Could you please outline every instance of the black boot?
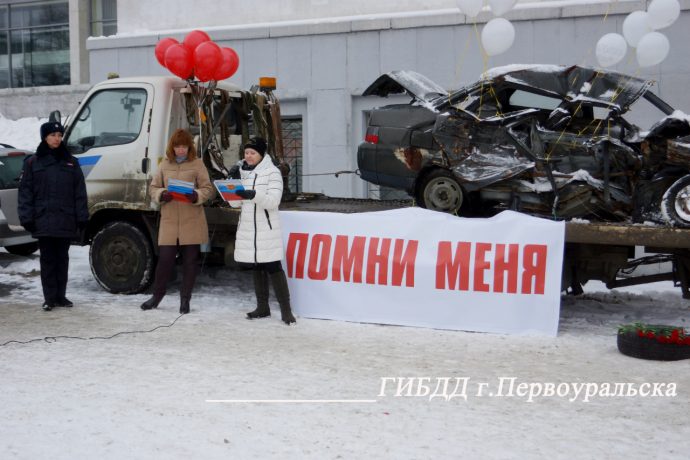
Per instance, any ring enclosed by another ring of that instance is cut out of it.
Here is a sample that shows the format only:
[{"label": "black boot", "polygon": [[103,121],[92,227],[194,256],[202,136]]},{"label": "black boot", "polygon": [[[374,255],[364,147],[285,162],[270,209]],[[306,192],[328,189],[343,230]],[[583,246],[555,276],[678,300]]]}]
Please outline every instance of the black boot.
[{"label": "black boot", "polygon": [[180,307],[179,312],[181,314],[188,314],[190,311],[190,298],[188,297],[181,297]]},{"label": "black boot", "polygon": [[145,302],[141,304],[140,308],[143,310],[149,310],[157,308],[159,304],[162,300],[164,296],[165,295],[156,295],[154,292],[154,295],[146,301]]},{"label": "black boot", "polygon": [[70,308],[74,306],[73,302],[63,296],[63,297],[59,299],[56,303],[56,306]]},{"label": "black boot", "polygon": [[164,245],[159,247],[159,257],[156,270],[153,287],[153,296],[142,304],[140,308],[144,310],[156,309],[164,297],[166,293],[167,284],[172,274],[174,267],[174,263],[177,252],[177,246]]},{"label": "black boot", "polygon": [[183,276],[180,291],[180,314],[188,314],[190,311],[190,301],[195,282],[199,269],[198,263],[200,251],[200,245],[183,245],[181,248],[183,260]]},{"label": "black boot", "polygon": [[284,271],[282,270],[278,272],[270,274],[271,280],[275,294],[280,306],[281,314],[281,318],[284,323],[288,325],[292,323],[296,323],[296,320],[291,311],[290,300],[290,296],[286,277]]},{"label": "black boot", "polygon": [[270,310],[268,301],[269,299],[269,279],[268,274],[266,271],[259,269],[255,269],[253,272],[254,285],[257,302],[257,308],[251,312],[247,313],[247,319],[254,319],[270,317]]}]

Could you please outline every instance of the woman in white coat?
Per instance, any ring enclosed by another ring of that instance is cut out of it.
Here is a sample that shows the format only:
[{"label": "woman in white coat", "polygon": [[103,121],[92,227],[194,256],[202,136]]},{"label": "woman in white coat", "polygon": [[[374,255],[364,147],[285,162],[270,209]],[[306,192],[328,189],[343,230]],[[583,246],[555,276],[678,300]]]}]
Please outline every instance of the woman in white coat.
[{"label": "woman in white coat", "polygon": [[282,197],[283,185],[281,173],[273,163],[270,156],[266,155],[267,143],[263,138],[253,137],[244,146],[244,160],[232,170],[231,177],[241,178],[244,189],[236,193],[244,199],[240,202],[230,200],[230,206],[241,207],[240,221],[237,230],[234,256],[236,261],[252,268],[257,305],[254,311],[247,313],[247,319],[270,318],[269,299],[269,279],[272,285],[280,307],[282,321],[288,325],[296,322],[291,310],[287,280],[281,264],[283,253],[283,243],[278,209]]}]

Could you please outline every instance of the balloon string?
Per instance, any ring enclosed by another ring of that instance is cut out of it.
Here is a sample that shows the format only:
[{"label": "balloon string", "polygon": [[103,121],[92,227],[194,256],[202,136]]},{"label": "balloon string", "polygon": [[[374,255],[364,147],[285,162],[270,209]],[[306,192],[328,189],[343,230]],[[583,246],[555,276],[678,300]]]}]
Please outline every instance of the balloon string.
[{"label": "balloon string", "polygon": [[[463,50],[460,55],[456,69],[457,78],[455,87],[461,86],[462,80],[461,76],[462,72],[463,65],[469,48],[470,42],[472,39],[473,32],[471,27],[468,32],[468,37],[463,48]],[[450,102],[450,92],[449,94],[449,104]]]},{"label": "balloon string", "polygon": [[[556,142],[550,146],[550,148],[546,155],[547,162],[548,161],[558,145],[577,114],[581,109],[583,101],[580,100],[574,111],[571,118],[562,129]],[[613,4],[618,2],[618,0],[614,0],[607,4],[607,8],[602,19],[602,24],[606,23],[610,13]],[[585,66],[590,60],[594,48],[590,46],[584,56],[582,66]],[[594,87],[594,84],[600,76],[600,72],[596,72],[595,76],[585,94],[588,96]],[[588,125],[578,132],[578,136],[582,134],[591,126],[595,119],[593,118]],[[614,98],[619,90],[622,92],[622,88],[620,85],[614,92]],[[601,119],[598,126],[595,129],[593,135],[596,133],[601,123]],[[577,83],[576,79],[573,83],[573,88]]]},{"label": "balloon string", "polygon": [[488,69],[488,55],[485,50],[482,44],[477,24],[475,19],[473,19],[473,26],[482,58],[482,74],[480,90],[480,97],[478,110],[478,114],[481,113],[484,101],[484,86],[485,80],[484,76]]}]

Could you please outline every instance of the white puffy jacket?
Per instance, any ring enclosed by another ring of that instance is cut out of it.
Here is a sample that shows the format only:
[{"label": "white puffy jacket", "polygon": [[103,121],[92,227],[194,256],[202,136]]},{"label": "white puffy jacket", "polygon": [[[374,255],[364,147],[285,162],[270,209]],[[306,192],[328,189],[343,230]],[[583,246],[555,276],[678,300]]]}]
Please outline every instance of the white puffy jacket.
[{"label": "white puffy jacket", "polygon": [[234,257],[237,262],[258,263],[277,261],[281,260],[283,256],[282,236],[278,209],[282,197],[283,183],[281,174],[269,155],[265,155],[261,162],[252,170],[240,169],[243,186],[247,190],[256,190],[256,195],[252,200],[230,201],[232,207],[241,207],[241,214],[236,237]]}]

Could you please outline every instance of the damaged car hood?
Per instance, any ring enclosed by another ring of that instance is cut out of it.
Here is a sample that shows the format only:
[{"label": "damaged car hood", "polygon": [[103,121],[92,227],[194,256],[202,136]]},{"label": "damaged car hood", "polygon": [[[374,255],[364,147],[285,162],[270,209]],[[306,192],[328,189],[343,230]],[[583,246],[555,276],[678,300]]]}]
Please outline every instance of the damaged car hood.
[{"label": "damaged car hood", "polygon": [[382,75],[378,78],[363,92],[362,96],[377,95],[385,98],[390,94],[408,93],[412,98],[425,102],[430,102],[445,96],[448,92],[425,76],[413,71],[401,70],[396,70]]}]

